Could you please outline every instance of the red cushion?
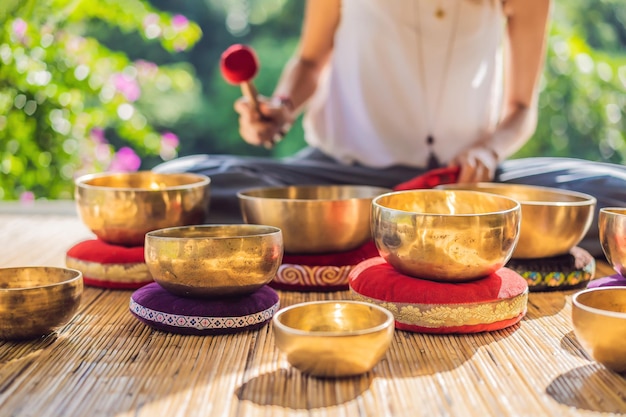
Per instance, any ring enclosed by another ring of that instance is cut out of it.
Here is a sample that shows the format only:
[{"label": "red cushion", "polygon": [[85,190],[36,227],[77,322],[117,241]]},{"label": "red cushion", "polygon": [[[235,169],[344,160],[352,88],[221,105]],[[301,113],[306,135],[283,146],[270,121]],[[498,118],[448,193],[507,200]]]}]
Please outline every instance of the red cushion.
[{"label": "red cushion", "polygon": [[400,273],[379,256],[365,261],[354,267],[349,275],[349,284],[352,296],[357,299],[378,304],[390,310],[396,318],[396,329],[425,333],[470,333],[497,330],[510,326],[520,321],[526,312],[528,293],[528,285],[525,279],[511,269],[503,268],[487,277],[475,281],[460,283],[444,283],[414,278]]},{"label": "red cushion", "polygon": [[348,251],[323,254],[307,255],[300,255],[284,254],[282,263],[275,277],[270,284],[274,288],[282,290],[301,291],[338,291],[348,289],[348,275],[353,266],[367,259],[378,256],[378,251],[373,241],[369,241],[358,248]]},{"label": "red cushion", "polygon": [[233,297],[225,297],[217,299],[196,299],[180,297],[170,293],[154,282],[137,290],[132,294],[129,307],[130,311],[138,320],[155,329],[172,333],[198,335],[205,335],[228,334],[257,329],[269,322],[280,306],[278,294],[271,288],[266,285],[252,293]]},{"label": "red cushion", "polygon": [[90,239],[78,243],[70,248],[66,254],[66,266],[80,270],[83,274],[84,284],[92,286],[115,289],[137,289],[153,281],[144,260],[144,246],[128,247],[110,244],[99,239]]}]

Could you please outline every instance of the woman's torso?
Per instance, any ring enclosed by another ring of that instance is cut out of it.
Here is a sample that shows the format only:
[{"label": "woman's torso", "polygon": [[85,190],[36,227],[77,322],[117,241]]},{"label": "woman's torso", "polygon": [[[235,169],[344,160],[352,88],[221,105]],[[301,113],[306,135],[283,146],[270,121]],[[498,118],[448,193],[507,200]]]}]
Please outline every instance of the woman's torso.
[{"label": "woman's torso", "polygon": [[[347,163],[359,163],[374,167],[383,167],[393,165],[426,166],[429,150],[425,140],[430,134],[434,139],[433,149],[441,163],[446,163],[460,151],[491,131],[497,122],[502,81],[500,55],[503,21],[502,12],[498,1],[484,0],[342,0],[342,19],[335,36],[334,53],[316,94],[312,99],[304,119],[307,143]],[[440,8],[444,15],[438,17]]]}]

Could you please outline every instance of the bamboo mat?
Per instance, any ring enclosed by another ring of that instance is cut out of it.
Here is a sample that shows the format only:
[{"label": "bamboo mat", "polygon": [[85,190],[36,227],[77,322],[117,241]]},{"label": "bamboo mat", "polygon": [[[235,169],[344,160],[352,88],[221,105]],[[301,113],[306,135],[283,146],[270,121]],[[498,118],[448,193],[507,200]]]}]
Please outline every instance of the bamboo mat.
[{"label": "bamboo mat", "polygon": [[[86,287],[78,315],[56,334],[31,342],[0,342],[0,416],[13,416],[389,416],[568,416],[619,415],[626,412],[626,379],[594,362],[583,352],[572,331],[570,317],[572,292],[530,293],[528,314],[520,324],[501,331],[471,335],[432,336],[398,331],[385,358],[369,374],[349,379],[319,379],[308,377],[291,368],[275,346],[270,324],[256,331],[224,336],[184,336],[155,331],[136,320],[128,311],[130,291],[104,290]],[[64,266],[64,252],[76,242],[92,236],[72,212],[48,214],[11,214],[0,211],[0,266],[48,265]],[[321,293],[279,292],[282,306],[312,300],[350,298],[347,292]],[[610,275],[613,271],[605,264],[600,262],[596,277]]]}]

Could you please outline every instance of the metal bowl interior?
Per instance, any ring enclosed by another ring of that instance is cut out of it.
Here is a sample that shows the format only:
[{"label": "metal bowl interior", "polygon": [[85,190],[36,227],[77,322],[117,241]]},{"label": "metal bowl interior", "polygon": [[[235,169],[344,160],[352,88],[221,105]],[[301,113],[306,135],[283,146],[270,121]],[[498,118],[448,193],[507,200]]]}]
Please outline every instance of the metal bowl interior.
[{"label": "metal bowl interior", "polygon": [[468,281],[484,277],[503,267],[510,258],[518,240],[521,210],[518,202],[510,198],[493,194],[463,190],[412,190],[388,193],[374,199],[372,205],[372,233],[380,255],[399,272],[418,278],[447,282],[457,282]]},{"label": "metal bowl interior", "polygon": [[283,252],[282,233],[280,229],[271,226],[236,224],[234,225],[216,225],[186,226],[156,230],[146,234],[145,243],[145,261],[154,280],[171,293],[185,297],[200,298],[208,298],[248,294],[269,283],[274,277],[282,261]]},{"label": "metal bowl interior", "polygon": [[357,248],[372,238],[369,219],[371,202],[374,197],[390,191],[389,189],[369,186],[343,185],[316,185],[258,188],[241,191],[238,195],[243,218],[246,223],[271,225],[283,229],[285,253],[315,254],[347,251]]},{"label": "metal bowl interior", "polygon": [[74,316],[79,306],[83,290],[83,284],[82,273],[78,270],[63,268],[41,266],[43,267],[24,267],[0,268],[0,339],[11,340],[30,339],[49,334],[67,324]]},{"label": "metal bowl interior", "polygon": [[388,310],[372,304],[354,301],[337,301],[310,302],[293,305],[283,309],[276,313],[273,319],[273,327],[277,346],[286,356],[289,363],[304,373],[321,377],[342,377],[361,374],[371,370],[385,354],[392,340],[394,332],[394,317]]},{"label": "metal bowl interior", "polygon": [[626,276],[626,207],[605,207],[600,209],[598,220],[599,234],[600,242],[604,253],[607,260],[614,270],[623,276]]},{"label": "metal bowl interior", "polygon": [[586,351],[596,361],[617,372],[626,372],[626,317],[626,287],[599,287],[581,291],[575,294],[572,299],[572,321],[576,337]]},{"label": "metal bowl interior", "polygon": [[442,189],[460,189],[487,192],[510,197],[520,202],[522,213],[521,230],[518,244],[512,256],[517,259],[544,258],[566,254],[583,239],[590,227],[594,217],[596,200],[593,196],[575,191],[546,187],[521,184],[495,183],[478,183],[474,184],[451,184],[438,186]]},{"label": "metal bowl interior", "polygon": [[79,215],[84,223],[101,239],[110,243],[128,246],[143,246],[145,233],[162,228],[204,223],[209,210],[210,186],[210,179],[204,175],[184,173],[176,174],[165,174],[146,171],[129,173],[107,173],[82,176],[76,180],[75,197]]}]

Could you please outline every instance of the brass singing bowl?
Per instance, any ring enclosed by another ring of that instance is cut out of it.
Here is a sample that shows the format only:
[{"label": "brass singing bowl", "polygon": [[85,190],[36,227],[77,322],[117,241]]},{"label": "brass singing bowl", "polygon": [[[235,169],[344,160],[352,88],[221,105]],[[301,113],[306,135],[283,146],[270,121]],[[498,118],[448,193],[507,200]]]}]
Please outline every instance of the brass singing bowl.
[{"label": "brass singing bowl", "polygon": [[516,259],[546,258],[566,254],[584,238],[592,223],[595,213],[596,198],[583,193],[555,188],[519,184],[497,183],[476,183],[474,184],[451,184],[438,186],[442,189],[461,189],[487,192],[510,197],[520,202],[522,214],[521,227],[519,241],[512,257]]},{"label": "brass singing bowl", "polygon": [[86,226],[90,228],[97,237],[109,243],[126,246],[138,246],[143,245],[146,232],[163,228],[199,224],[203,223],[208,213],[210,193],[209,189],[210,179],[203,175],[186,173],[172,174],[161,174],[148,171],[127,173],[107,173],[86,175],[78,178],[75,182],[75,198],[79,215]]},{"label": "brass singing bowl", "polygon": [[614,207],[606,207],[600,209],[598,217],[599,237],[602,248],[606,258],[616,272],[626,277],[626,208]]},{"label": "brass singing bowl", "polygon": [[343,185],[315,185],[311,186],[293,186],[260,188],[245,190],[238,193],[243,218],[246,223],[271,225],[283,229],[285,253],[294,253],[309,254],[339,252],[355,249],[371,239],[370,222],[369,218],[371,202],[374,197],[389,191],[389,189],[369,186]]},{"label": "brass singing bowl", "polygon": [[510,258],[519,238],[521,210],[519,202],[507,197],[474,191],[458,190],[431,190],[394,191],[375,198],[372,203],[372,232],[379,254],[393,267],[404,274],[423,279],[446,282],[464,282],[484,277],[503,267]]},{"label": "brass singing bowl", "polygon": [[588,354],[596,361],[617,372],[626,372],[626,287],[599,287],[583,290],[573,295],[572,302],[572,321],[575,334],[577,339]]},{"label": "brass singing bowl", "polygon": [[67,324],[74,316],[79,306],[83,290],[83,277],[81,272],[73,269],[41,266],[24,267],[0,268],[0,339],[10,340],[29,339],[35,338],[49,334]]},{"label": "brass singing bowl", "polygon": [[165,289],[174,294],[185,297],[206,298],[241,295],[251,293],[271,281],[274,277],[282,261],[283,251],[282,234],[280,229],[270,226],[258,225],[234,224],[232,225],[205,225],[168,228],[147,232],[145,239],[145,262],[154,280]]},{"label": "brass singing bowl", "polygon": [[290,306],[278,311],[272,319],[276,345],[285,355],[290,364],[304,373],[319,377],[344,377],[362,374],[372,369],[385,354],[393,338],[394,330],[394,317],[387,309],[364,302],[331,300],[301,303]]}]

